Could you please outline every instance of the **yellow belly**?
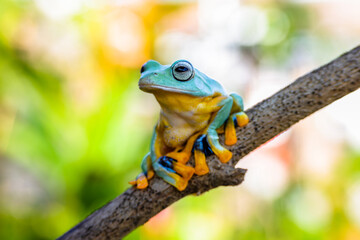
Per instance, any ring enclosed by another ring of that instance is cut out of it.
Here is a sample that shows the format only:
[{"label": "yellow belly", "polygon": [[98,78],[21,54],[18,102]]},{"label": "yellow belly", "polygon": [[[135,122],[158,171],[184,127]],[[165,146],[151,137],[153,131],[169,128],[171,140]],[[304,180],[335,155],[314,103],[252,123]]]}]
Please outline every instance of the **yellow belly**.
[{"label": "yellow belly", "polygon": [[196,127],[185,126],[179,127],[181,126],[175,127],[169,127],[165,129],[164,130],[162,135],[165,143],[168,147],[175,148],[184,145],[189,138],[194,134],[206,128],[207,124],[206,123]]},{"label": "yellow belly", "polygon": [[162,110],[160,116],[160,134],[162,135],[164,142],[168,147],[173,148],[184,145],[189,138],[194,134],[206,128],[207,127],[214,112],[214,106],[208,106],[206,103],[211,101],[215,96],[203,97],[195,97],[186,95],[176,94],[157,96],[156,97],[161,106]]}]

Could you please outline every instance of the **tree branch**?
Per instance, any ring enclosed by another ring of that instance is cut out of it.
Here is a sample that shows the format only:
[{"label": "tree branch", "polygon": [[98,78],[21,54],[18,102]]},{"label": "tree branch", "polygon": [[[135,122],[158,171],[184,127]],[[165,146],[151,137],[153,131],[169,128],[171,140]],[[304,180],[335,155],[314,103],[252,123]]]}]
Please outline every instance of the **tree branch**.
[{"label": "tree branch", "polygon": [[[144,190],[138,190],[132,187],[103,207],[95,212],[58,239],[97,239],[122,238],[139,226],[145,223],[152,217],[176,201],[190,194],[195,193],[199,194],[219,186],[239,185],[243,180],[246,170],[233,168],[239,159],[302,119],[360,87],[360,45],[329,63],[300,78],[285,88],[246,111],[250,119],[250,123],[245,127],[237,130],[238,141],[235,145],[229,148],[233,153],[233,157],[228,164],[221,164],[215,156],[211,156],[206,159],[209,164],[210,173],[206,175],[193,177],[185,191],[180,192],[157,177],[151,180],[148,188]],[[223,136],[219,137],[223,142]]]}]

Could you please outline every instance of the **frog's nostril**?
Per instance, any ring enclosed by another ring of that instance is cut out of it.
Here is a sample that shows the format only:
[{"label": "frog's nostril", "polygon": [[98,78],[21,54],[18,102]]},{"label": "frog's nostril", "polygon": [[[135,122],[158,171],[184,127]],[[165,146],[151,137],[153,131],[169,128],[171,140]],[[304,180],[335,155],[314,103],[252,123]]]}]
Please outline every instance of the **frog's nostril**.
[{"label": "frog's nostril", "polygon": [[154,75],[157,76],[159,74],[155,72]]}]

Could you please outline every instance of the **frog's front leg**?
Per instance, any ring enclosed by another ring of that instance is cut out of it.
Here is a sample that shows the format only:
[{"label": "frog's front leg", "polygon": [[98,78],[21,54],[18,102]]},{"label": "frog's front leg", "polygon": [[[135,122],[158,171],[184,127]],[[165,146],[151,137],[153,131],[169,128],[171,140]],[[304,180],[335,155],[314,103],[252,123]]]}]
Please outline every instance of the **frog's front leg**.
[{"label": "frog's front leg", "polygon": [[206,156],[214,153],[218,157],[221,162],[225,163],[229,161],[232,157],[232,153],[224,147],[220,145],[218,136],[217,129],[223,125],[226,120],[229,116],[232,108],[233,103],[233,99],[229,96],[220,95],[214,98],[208,103],[205,104],[206,108],[204,108],[204,111],[212,112],[212,114],[209,125],[205,128],[194,144],[195,172],[198,175],[203,175],[208,173],[209,169],[206,163]]},{"label": "frog's front leg", "polygon": [[135,180],[128,182],[132,185],[137,185],[135,186],[139,189],[145,189],[148,185],[148,180],[152,178],[154,175],[154,171],[151,162],[150,152],[149,154],[146,154],[142,161],[141,165],[142,171],[136,178]]},{"label": "frog's front leg", "polygon": [[[218,105],[220,108],[214,115],[212,120],[207,128],[207,139],[211,149],[223,164],[227,162],[231,159],[232,155],[233,154],[219,143],[219,139],[218,134],[216,130],[223,125],[226,120],[229,116],[233,105],[233,99],[232,97],[228,97],[219,101]],[[220,97],[218,98],[222,98],[224,97]]]},{"label": "frog's front leg", "polygon": [[157,137],[158,128],[158,124],[157,124],[154,129],[151,141],[151,151],[147,154],[146,154],[141,163],[141,167],[142,171],[136,178],[135,180],[129,182],[129,184],[136,186],[136,188],[141,189],[145,189],[148,185],[148,180],[152,178],[154,175],[154,170],[152,165],[153,159],[155,159],[161,156],[162,149],[161,148],[161,139]]},{"label": "frog's front leg", "polygon": [[242,97],[235,93],[233,93],[229,95],[232,97],[233,101],[233,105],[231,110],[231,114],[225,123],[225,144],[229,146],[233,145],[237,142],[236,131],[236,126],[242,127],[246,125],[249,121],[248,117],[243,110],[244,110],[243,102]]}]

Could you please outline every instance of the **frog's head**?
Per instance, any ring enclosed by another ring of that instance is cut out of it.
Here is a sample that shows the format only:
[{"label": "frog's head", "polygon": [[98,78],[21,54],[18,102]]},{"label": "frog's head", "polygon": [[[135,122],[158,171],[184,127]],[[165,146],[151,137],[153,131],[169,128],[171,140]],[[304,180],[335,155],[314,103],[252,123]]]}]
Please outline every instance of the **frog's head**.
[{"label": "frog's head", "polygon": [[162,65],[154,60],[150,60],[144,64],[141,69],[141,76],[139,82],[139,88],[144,91],[149,92],[154,94],[167,92],[170,93],[175,93],[186,94],[194,96],[207,96],[212,94],[214,89],[213,84],[214,80],[211,79],[201,72],[194,68],[190,62],[185,60],[179,60],[175,62],[171,65]]}]

